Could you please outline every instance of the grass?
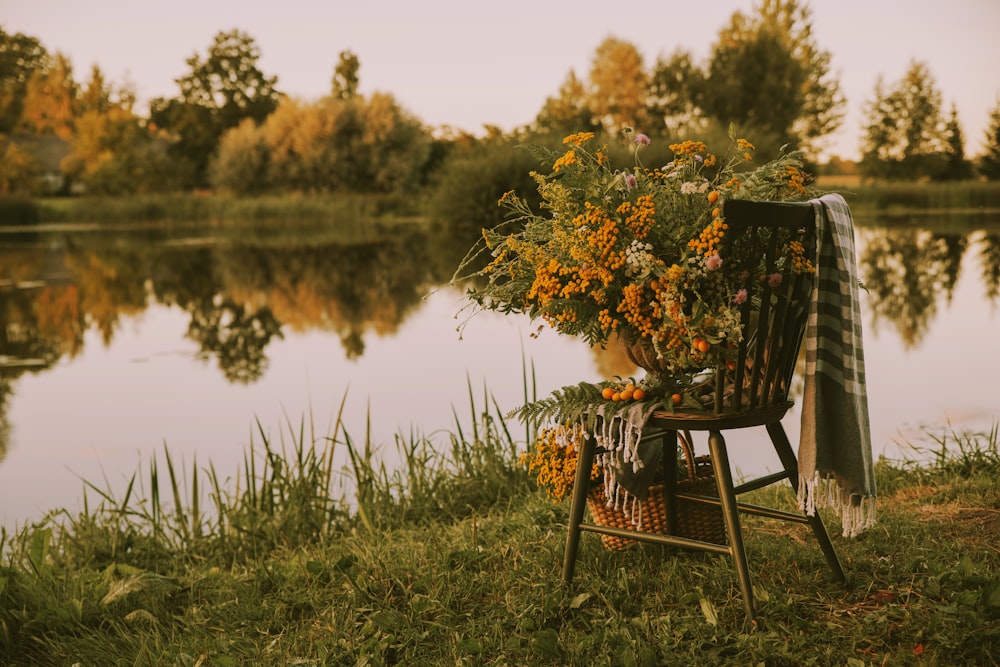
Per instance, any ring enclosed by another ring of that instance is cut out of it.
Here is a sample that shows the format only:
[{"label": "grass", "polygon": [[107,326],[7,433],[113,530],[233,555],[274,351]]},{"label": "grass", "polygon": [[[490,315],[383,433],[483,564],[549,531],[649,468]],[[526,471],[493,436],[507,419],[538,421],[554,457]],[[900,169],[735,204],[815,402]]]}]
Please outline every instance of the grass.
[{"label": "grass", "polygon": [[[233,489],[225,488],[214,468],[179,470],[167,451],[135,477],[122,499],[91,485],[99,501],[75,517],[59,512],[0,540],[0,664],[19,665],[748,665],[986,665],[1000,662],[1000,503],[998,434],[928,433],[930,445],[915,447],[913,458],[878,462],[879,523],[858,539],[833,538],[853,585],[847,590],[831,582],[821,554],[803,527],[747,518],[747,544],[761,619],[758,627],[748,626],[729,559],[647,546],[609,553],[595,536],[584,536],[574,585],[564,588],[559,579],[568,504],[553,504],[534,488],[516,462],[518,446],[487,392],[479,400],[469,388],[471,422],[458,419],[444,446],[418,434],[396,439],[403,466],[390,470],[367,438],[358,445],[335,423],[328,433],[318,433],[310,418],[288,423],[280,442],[252,442]],[[792,502],[788,488],[757,491],[760,502]]]}]

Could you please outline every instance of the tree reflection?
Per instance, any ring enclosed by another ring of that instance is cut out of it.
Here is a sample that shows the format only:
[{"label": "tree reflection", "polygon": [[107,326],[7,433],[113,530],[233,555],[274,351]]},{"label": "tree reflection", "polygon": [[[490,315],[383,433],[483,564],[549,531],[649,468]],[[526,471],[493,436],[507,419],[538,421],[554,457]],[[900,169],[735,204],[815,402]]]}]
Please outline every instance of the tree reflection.
[{"label": "tree reflection", "polygon": [[968,241],[964,235],[935,233],[924,230],[889,228],[868,230],[859,263],[873,313],[873,323],[877,327],[883,318],[896,328],[906,348],[913,348],[921,342],[936,314],[939,296],[943,293],[946,300],[950,302],[961,271],[961,263]]},{"label": "tree reflection", "polygon": [[985,287],[985,297],[993,304],[1000,293],[1000,234],[988,232],[980,240],[980,257],[982,269],[982,276]]},{"label": "tree reflection", "polygon": [[219,366],[227,380],[236,383],[249,384],[259,379],[267,368],[267,359],[263,350],[274,336],[281,337],[280,324],[267,307],[252,311],[228,298],[219,296],[204,307],[194,309],[187,333],[188,337],[197,342],[203,354],[217,356]]}]

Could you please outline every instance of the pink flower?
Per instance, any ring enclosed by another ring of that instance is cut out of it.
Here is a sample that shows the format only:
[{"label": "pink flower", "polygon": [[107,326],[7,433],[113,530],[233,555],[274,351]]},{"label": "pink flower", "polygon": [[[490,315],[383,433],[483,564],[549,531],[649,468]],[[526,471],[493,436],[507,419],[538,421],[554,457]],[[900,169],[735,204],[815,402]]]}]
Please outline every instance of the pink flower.
[{"label": "pink flower", "polygon": [[772,288],[776,288],[781,284],[782,280],[782,275],[776,272],[770,275],[768,279],[768,285]]},{"label": "pink flower", "polygon": [[640,133],[636,135],[634,140],[636,144],[643,146],[648,146],[651,142],[650,138],[645,133]]},{"label": "pink flower", "polygon": [[744,304],[747,298],[748,294],[746,289],[740,289],[736,294],[733,299],[734,303],[738,305]]},{"label": "pink flower", "polygon": [[706,268],[710,271],[718,270],[722,265],[724,261],[722,259],[717,252],[705,259]]},{"label": "pink flower", "polygon": [[634,189],[637,184],[637,180],[635,174],[627,174],[625,178],[626,185],[628,189]]}]

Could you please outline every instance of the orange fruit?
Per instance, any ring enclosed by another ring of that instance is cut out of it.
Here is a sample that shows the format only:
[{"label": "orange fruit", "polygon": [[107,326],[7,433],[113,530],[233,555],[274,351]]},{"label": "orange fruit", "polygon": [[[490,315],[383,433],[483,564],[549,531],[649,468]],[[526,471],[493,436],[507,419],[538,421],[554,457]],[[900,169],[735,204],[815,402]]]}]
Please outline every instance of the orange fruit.
[{"label": "orange fruit", "polygon": [[701,338],[695,338],[693,342],[693,347],[698,351],[703,353],[707,353],[711,346],[707,341]]},{"label": "orange fruit", "polygon": [[641,388],[636,388],[633,393],[633,400],[640,401],[644,399],[646,395],[645,391]]},{"label": "orange fruit", "polygon": [[737,365],[735,361],[731,360],[726,360],[725,364],[726,364],[727,369],[731,371],[735,370]]},{"label": "orange fruit", "polygon": [[674,405],[678,405],[682,402],[682,398],[681,394],[677,393],[674,393],[671,398],[671,400]]},{"label": "orange fruit", "polygon": [[614,389],[611,387],[605,387],[602,391],[602,397],[607,400],[611,399],[614,393]]},{"label": "orange fruit", "polygon": [[621,400],[621,393],[619,392],[614,392],[612,396],[612,401],[617,402]]},{"label": "orange fruit", "polygon": [[619,400],[626,401],[632,400],[634,394],[634,390],[627,388],[621,391]]},{"label": "orange fruit", "polygon": [[714,191],[709,192],[707,196],[708,201],[711,205],[717,202],[720,196],[719,191]]}]

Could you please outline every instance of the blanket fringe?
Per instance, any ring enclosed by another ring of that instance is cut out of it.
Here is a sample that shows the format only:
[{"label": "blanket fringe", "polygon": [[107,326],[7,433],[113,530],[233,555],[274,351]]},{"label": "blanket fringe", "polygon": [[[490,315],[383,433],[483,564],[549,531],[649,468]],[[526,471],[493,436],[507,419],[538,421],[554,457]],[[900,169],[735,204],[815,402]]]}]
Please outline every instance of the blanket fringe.
[{"label": "blanket fringe", "polygon": [[821,477],[818,473],[812,477],[800,476],[798,487],[798,508],[810,516],[815,515],[817,508],[830,508],[840,514],[843,536],[852,538],[874,525],[876,512],[876,499],[872,496],[862,496],[845,492],[834,477]]}]

